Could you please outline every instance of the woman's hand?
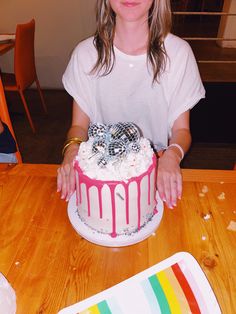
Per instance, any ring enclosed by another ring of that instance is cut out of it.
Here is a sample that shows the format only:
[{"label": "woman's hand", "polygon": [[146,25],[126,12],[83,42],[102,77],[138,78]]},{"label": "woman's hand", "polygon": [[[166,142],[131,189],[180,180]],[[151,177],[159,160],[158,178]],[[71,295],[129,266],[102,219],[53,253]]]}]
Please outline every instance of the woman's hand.
[{"label": "woman's hand", "polygon": [[[77,154],[78,153],[79,145],[75,143],[69,145],[66,149],[63,162],[58,170],[57,183],[57,191],[61,193],[61,198],[68,201],[71,196],[75,190],[76,183],[75,180],[75,172],[73,166],[73,161]],[[88,129],[90,121],[89,117],[85,114],[77,103],[74,100],[73,102],[72,125],[67,135],[68,139],[76,137],[82,140],[80,141],[86,141],[87,137]]]},{"label": "woman's hand", "polygon": [[73,165],[73,161],[76,156],[78,151],[79,145],[75,144],[74,144],[69,147],[68,148],[65,153],[64,159],[60,167],[57,171],[58,172],[57,179],[57,191],[62,193],[61,194],[61,199],[66,199],[67,202],[75,190],[75,173]]},{"label": "woman's hand", "polygon": [[170,145],[164,153],[158,160],[157,183],[157,188],[160,196],[163,201],[165,201],[168,207],[172,208],[177,205],[177,200],[181,199],[182,193],[182,178],[180,168],[180,162],[183,157],[183,153],[187,152],[190,146],[191,142],[191,136],[189,126],[189,110],[180,115],[174,122],[173,126],[171,130],[171,137],[169,143]]},{"label": "woman's hand", "polygon": [[157,188],[161,199],[166,203],[169,208],[173,208],[177,204],[177,200],[181,198],[182,194],[182,178],[180,170],[180,158],[173,150],[169,149],[165,151],[162,157],[158,159],[157,182]]}]

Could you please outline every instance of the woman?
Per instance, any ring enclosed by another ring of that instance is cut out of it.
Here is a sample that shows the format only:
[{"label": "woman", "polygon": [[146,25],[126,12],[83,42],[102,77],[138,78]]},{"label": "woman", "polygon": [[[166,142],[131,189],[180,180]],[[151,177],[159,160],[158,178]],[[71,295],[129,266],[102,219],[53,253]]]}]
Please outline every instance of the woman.
[{"label": "woman", "polygon": [[61,166],[58,170],[58,189],[61,193],[61,197],[68,200],[75,188],[75,177],[72,162],[78,150],[80,142],[86,140],[88,127],[91,122],[112,123],[130,121],[136,124],[141,130],[144,136],[151,141],[156,151],[162,152],[158,165],[157,187],[161,198],[169,208],[173,208],[181,197],[182,191],[182,179],[180,169],[180,162],[189,148],[191,141],[191,136],[189,128],[189,110],[203,97],[205,93],[191,48],[186,42],[170,33],[171,21],[170,0],[97,0],[97,30],[94,37],[89,38],[78,45],[74,51],[63,78],[65,89],[74,97],[73,108],[72,125],[68,133],[68,138],[64,151],[64,159]]}]

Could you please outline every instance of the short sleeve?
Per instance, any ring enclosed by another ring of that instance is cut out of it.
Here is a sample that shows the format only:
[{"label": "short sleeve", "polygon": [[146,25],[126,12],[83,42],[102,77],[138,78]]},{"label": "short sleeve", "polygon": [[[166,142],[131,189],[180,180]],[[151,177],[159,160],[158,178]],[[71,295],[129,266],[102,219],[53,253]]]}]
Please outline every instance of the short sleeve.
[{"label": "short sleeve", "polygon": [[90,66],[90,58],[88,54],[86,54],[87,47],[84,47],[83,43],[77,46],[73,52],[62,79],[63,85],[66,90],[73,98],[79,105],[84,112],[91,118],[93,115],[93,106],[92,80],[92,76],[90,73],[92,66]]},{"label": "short sleeve", "polygon": [[184,112],[190,109],[199,102],[200,99],[205,97],[205,90],[202,83],[199,72],[197,64],[193,53],[191,48],[188,43],[181,39],[173,35],[173,42],[168,45],[168,49],[167,54],[169,58],[168,63],[168,67],[166,77],[165,91],[169,106],[168,109],[168,133],[170,134],[173,125],[175,120]]}]

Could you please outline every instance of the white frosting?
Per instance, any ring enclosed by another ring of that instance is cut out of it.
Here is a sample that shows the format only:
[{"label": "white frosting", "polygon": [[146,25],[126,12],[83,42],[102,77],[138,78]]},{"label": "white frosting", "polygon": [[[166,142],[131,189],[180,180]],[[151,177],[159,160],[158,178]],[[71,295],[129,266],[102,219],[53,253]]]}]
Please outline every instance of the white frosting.
[{"label": "white frosting", "polygon": [[95,155],[92,150],[93,139],[90,139],[86,142],[81,143],[79,151],[76,160],[78,160],[80,167],[87,176],[94,179],[103,180],[111,180],[124,181],[130,178],[138,176],[145,172],[152,163],[153,151],[151,147],[150,143],[146,138],[141,138],[139,142],[141,148],[138,153],[131,152],[121,159],[117,161],[111,161],[104,167],[98,166],[97,162],[100,156],[99,154]]},{"label": "white frosting", "polygon": [[16,299],[15,292],[11,286],[8,282],[6,278],[0,273],[0,313],[11,314],[15,314],[16,312]]}]

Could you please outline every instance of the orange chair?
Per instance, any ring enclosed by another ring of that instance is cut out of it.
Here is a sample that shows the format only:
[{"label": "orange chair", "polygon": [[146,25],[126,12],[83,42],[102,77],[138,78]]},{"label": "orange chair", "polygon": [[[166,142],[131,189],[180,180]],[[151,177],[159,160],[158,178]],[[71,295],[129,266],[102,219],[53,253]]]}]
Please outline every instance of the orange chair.
[{"label": "orange chair", "polygon": [[15,135],[10,118],[7,105],[6,100],[2,83],[1,76],[0,79],[0,117],[3,122],[8,125],[8,127],[15,140],[17,148],[16,156],[18,163],[22,163],[22,160],[18,145],[16,139]]},{"label": "orange chair", "polygon": [[27,104],[24,94],[25,89],[29,88],[35,81],[45,113],[47,113],[47,109],[37,76],[35,63],[34,46],[35,21],[34,19],[28,23],[24,24],[18,24],[16,30],[15,46],[14,59],[14,73],[2,73],[2,78],[4,89],[7,91],[18,91],[24,106],[25,111],[31,127],[35,134],[35,127],[32,120]]}]

